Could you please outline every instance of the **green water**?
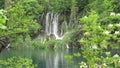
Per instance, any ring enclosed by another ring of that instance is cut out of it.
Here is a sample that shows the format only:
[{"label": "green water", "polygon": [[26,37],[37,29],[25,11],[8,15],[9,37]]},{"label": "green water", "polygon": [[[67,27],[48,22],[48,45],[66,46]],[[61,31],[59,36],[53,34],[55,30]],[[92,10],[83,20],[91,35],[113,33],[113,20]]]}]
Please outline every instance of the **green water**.
[{"label": "green water", "polygon": [[20,48],[18,49],[6,49],[3,51],[2,51],[0,55],[0,59],[6,59],[10,57],[16,56],[25,57],[29,58],[33,60],[33,63],[38,65],[37,68],[79,68],[80,64],[79,66],[79,62],[85,60],[81,57],[82,58],[78,57],[73,57],[72,60],[65,59],[64,57],[67,55],[73,55],[73,53],[77,53],[81,51],[77,49],[70,49],[56,50],[44,50],[38,49],[24,48]]},{"label": "green water", "polygon": [[[85,61],[86,62],[84,58],[82,57],[73,56],[74,53],[80,53],[82,52],[78,49],[68,49],[56,50],[48,49],[50,50],[35,49],[30,48],[26,48],[20,47],[22,48],[15,49],[11,48],[13,49],[7,49],[3,50],[0,54],[0,60],[5,60],[11,57],[16,57],[14,56],[18,57],[19,56],[25,58],[23,57],[28,58],[29,58],[33,60],[33,64],[37,64],[37,68],[80,68],[79,62],[80,63],[81,61]],[[119,49],[115,50],[113,49],[109,49],[111,50],[106,50],[111,52],[111,55],[115,55],[116,54],[120,55],[120,53]],[[65,55],[66,56],[70,55],[68,56],[72,55],[73,57],[71,60],[65,59]]]}]

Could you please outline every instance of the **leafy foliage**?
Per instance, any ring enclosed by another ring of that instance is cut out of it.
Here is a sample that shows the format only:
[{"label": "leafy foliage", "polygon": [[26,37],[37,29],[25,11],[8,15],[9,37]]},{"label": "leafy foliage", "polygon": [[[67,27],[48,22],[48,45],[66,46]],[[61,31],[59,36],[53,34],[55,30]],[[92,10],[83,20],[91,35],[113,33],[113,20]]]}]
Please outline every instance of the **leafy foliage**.
[{"label": "leafy foliage", "polygon": [[19,57],[11,57],[13,58],[9,58],[6,60],[0,60],[0,68],[35,68],[37,66],[33,64],[31,59]]},{"label": "leafy foliage", "polygon": [[83,38],[81,38],[80,42],[85,44],[86,45],[94,45],[95,43],[95,45],[100,43],[100,41],[104,40],[100,37],[102,37],[102,29],[98,27],[100,26],[98,22],[97,24],[97,22],[99,18],[98,13],[97,15],[94,11],[92,12],[91,13],[88,17],[86,16],[80,19],[82,22],[81,23],[83,27],[82,30],[85,31],[83,35],[84,35]]},{"label": "leafy foliage", "polygon": [[115,6],[114,3],[113,5],[114,0],[101,0],[103,1],[95,0],[92,1],[90,0],[88,5],[86,6],[86,10],[91,11],[89,10],[93,10],[100,14],[105,13],[105,15],[108,13],[112,12],[114,10]]},{"label": "leafy foliage", "polygon": [[56,12],[61,12],[68,11],[70,9],[71,5],[71,1],[69,0],[64,0],[66,1],[62,0],[52,0],[52,2],[50,4],[51,11],[52,10]]},{"label": "leafy foliage", "polygon": [[81,21],[82,26],[83,26],[82,30],[85,31],[82,38],[81,37],[80,42],[84,44],[85,45],[92,46],[90,45],[94,46],[98,45],[104,48],[105,46],[105,48],[109,46],[107,45],[111,46],[114,45],[118,47],[120,46],[118,46],[119,42],[119,23],[115,23],[118,22],[119,22],[119,15],[114,16],[110,16],[110,15],[102,19],[99,19],[99,15],[93,12],[92,11],[91,15],[87,16],[89,17],[86,16],[80,19]]},{"label": "leafy foliage", "polygon": [[100,68],[98,67],[107,68],[119,68],[120,67],[119,62],[120,64],[120,59],[119,61],[120,58],[118,54],[116,54],[112,56],[110,52],[104,52],[100,49],[99,48],[97,49],[90,48],[92,49],[88,48],[84,48],[84,49],[82,53],[84,58],[87,59],[87,62],[81,62],[80,67],[81,68],[88,67],[93,68],[97,68],[95,67]]},{"label": "leafy foliage", "polygon": [[14,2],[8,7],[7,7],[6,11],[4,10],[0,10],[0,36],[1,38],[6,37],[8,37],[11,42],[13,42],[17,39],[17,35],[19,38],[19,35],[22,35],[23,37],[23,41],[25,38],[25,36],[29,34],[30,35],[37,32],[40,27],[40,25],[38,24],[36,19],[33,19],[34,15],[33,17],[34,14],[31,16],[25,13],[28,13],[24,7],[20,2],[14,3]]},{"label": "leafy foliage", "polygon": [[[81,67],[82,68],[82,65],[87,67],[96,68],[94,67],[108,68],[115,68],[120,67],[119,65],[120,59],[118,55],[113,56],[108,53],[104,52],[102,52],[102,49],[108,49],[108,47],[115,48],[120,48],[119,43],[120,45],[120,16],[119,12],[120,8],[120,4],[119,0],[71,0],[10,0],[11,2],[8,7],[4,10],[0,10],[0,43],[4,42],[2,38],[2,37],[6,38],[7,36],[12,42],[12,44],[17,46],[24,45],[33,45],[34,48],[45,48],[45,49],[50,46],[50,47],[55,48],[59,48],[58,44],[59,45],[65,45],[59,47],[64,47],[68,43],[72,45],[77,45],[83,49],[83,53],[82,54],[78,53],[73,54],[73,56],[69,55],[64,57],[67,59],[71,61],[73,57],[79,57],[83,55],[83,57],[88,61],[86,62],[82,62],[80,63]],[[41,24],[45,24],[40,20],[45,18],[44,17],[45,13],[50,11],[56,13],[58,13],[68,15],[71,23],[72,21],[72,27],[74,24],[75,28],[74,26],[71,31],[68,32],[65,36],[63,40],[48,39],[48,40],[43,37],[40,37],[36,39],[32,40],[31,41],[30,35],[31,35],[37,32],[40,28],[40,24]],[[16,66],[17,64],[21,68],[24,64],[21,63],[23,62],[27,62],[25,63],[29,68],[29,64],[33,68],[31,65],[32,65],[32,61],[30,60],[25,59],[17,57],[19,58],[14,57],[16,58],[11,58],[5,61],[1,60],[2,64],[5,66],[10,66],[11,68],[11,63],[14,62],[12,65]],[[0,2],[0,8],[4,7],[3,1],[4,3],[6,1],[2,0]],[[79,23],[76,22],[78,22],[77,17],[78,19],[79,14],[81,14]],[[102,56],[100,55],[104,54],[108,57]],[[39,19],[39,18],[43,16],[43,18]],[[40,23],[39,25],[38,22]]]},{"label": "leafy foliage", "polygon": [[2,10],[0,10],[0,31],[3,30],[7,29],[7,27],[5,25],[7,19],[5,15],[6,11]]},{"label": "leafy foliage", "polygon": [[24,10],[25,10],[25,14],[30,17],[34,19],[35,18],[39,18],[42,14],[44,9],[44,5],[43,7],[41,4],[39,4],[37,0],[28,0],[30,1],[26,0],[22,1],[24,0],[20,0],[20,5],[22,5]]}]

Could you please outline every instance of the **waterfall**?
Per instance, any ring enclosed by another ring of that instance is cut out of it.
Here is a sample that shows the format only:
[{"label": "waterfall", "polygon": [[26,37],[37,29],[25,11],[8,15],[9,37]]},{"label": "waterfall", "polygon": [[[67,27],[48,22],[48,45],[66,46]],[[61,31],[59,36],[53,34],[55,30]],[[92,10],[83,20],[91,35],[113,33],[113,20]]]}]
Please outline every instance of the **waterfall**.
[{"label": "waterfall", "polygon": [[[45,28],[45,32],[47,36],[51,35],[52,34],[55,36],[56,40],[62,40],[64,36],[65,32],[63,35],[63,32],[61,32],[67,29],[68,28],[63,29],[59,27],[61,26],[57,24],[59,24],[59,14],[55,13],[57,14],[54,14],[50,12],[49,11],[46,15],[46,19]],[[67,23],[66,22],[63,23],[65,27],[66,25],[67,27]],[[64,24],[64,23],[65,23],[66,24]],[[60,30],[62,31],[59,31]],[[62,35],[61,36],[61,34],[62,34]]]},{"label": "waterfall", "polygon": [[47,13],[46,18],[45,30],[46,34],[49,35],[49,14],[51,13]]}]

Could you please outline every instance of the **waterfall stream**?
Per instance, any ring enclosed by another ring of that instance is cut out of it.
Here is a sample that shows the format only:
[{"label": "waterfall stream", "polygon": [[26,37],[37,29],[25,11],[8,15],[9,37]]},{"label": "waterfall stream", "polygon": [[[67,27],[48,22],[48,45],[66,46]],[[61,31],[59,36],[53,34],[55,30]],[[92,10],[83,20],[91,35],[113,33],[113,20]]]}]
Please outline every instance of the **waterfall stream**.
[{"label": "waterfall stream", "polygon": [[[55,13],[57,14],[54,14],[50,12],[49,11],[46,15],[46,19],[45,23],[46,21],[45,26],[45,32],[47,36],[50,36],[52,34],[55,36],[56,40],[62,40],[66,32],[65,32],[67,29],[67,22],[62,22],[62,25],[64,25],[61,27],[60,28],[59,21],[59,14]],[[64,28],[63,26],[64,26],[66,26]]]}]

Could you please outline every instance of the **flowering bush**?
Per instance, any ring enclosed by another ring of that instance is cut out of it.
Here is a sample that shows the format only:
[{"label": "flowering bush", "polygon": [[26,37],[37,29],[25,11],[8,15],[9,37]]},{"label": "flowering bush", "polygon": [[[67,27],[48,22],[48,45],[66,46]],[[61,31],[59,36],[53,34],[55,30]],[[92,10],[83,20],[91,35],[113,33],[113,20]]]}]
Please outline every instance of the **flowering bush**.
[{"label": "flowering bush", "polygon": [[80,29],[84,31],[82,32],[84,32],[82,37],[80,38],[79,42],[83,44],[85,46],[83,47],[82,48],[83,52],[82,53],[83,57],[88,61],[86,62],[81,62],[80,64],[80,68],[90,68],[88,67],[93,68],[118,68],[120,67],[119,63],[120,65],[120,56],[117,54],[111,55],[111,52],[107,52],[102,50],[104,49],[108,49],[108,47],[115,48],[117,49],[120,48],[119,46],[120,42],[120,16],[119,12],[118,14],[112,12],[111,14],[110,12],[110,15],[103,18],[100,18],[100,17],[96,12],[92,11],[91,14],[80,19],[80,24],[82,25],[82,29]]},{"label": "flowering bush", "polygon": [[80,30],[83,30],[84,31],[83,36],[79,41],[79,42],[88,47],[90,47],[95,46],[93,45],[99,46],[103,48],[107,48],[108,46],[115,47],[119,47],[120,41],[119,36],[120,38],[120,31],[119,33],[120,29],[120,22],[119,24],[120,19],[120,15],[118,14],[113,13],[113,12],[108,16],[104,18],[101,19],[100,17],[96,12],[92,11],[90,15],[86,16],[84,16],[84,17],[80,19],[80,24],[81,24],[83,28]]}]

